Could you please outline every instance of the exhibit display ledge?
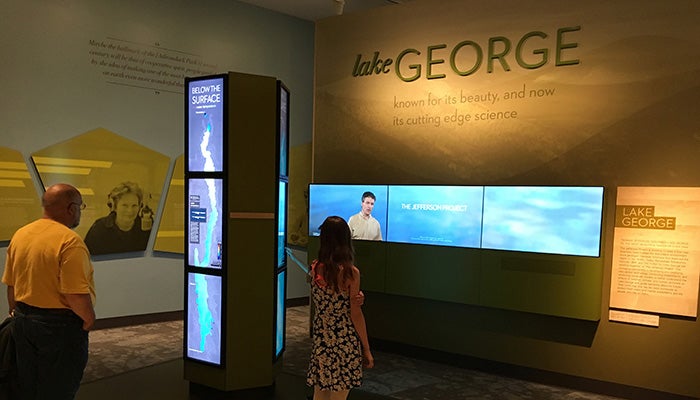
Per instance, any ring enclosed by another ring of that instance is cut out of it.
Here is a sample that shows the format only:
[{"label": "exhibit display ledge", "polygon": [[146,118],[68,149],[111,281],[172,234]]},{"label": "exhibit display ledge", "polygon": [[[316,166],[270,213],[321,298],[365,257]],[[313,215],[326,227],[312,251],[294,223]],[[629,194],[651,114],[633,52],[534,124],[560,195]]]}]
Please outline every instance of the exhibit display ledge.
[{"label": "exhibit display ledge", "polygon": [[[488,307],[590,321],[600,321],[603,265],[602,258],[570,256],[407,244],[367,241],[354,241],[356,253],[356,263],[362,274],[361,288],[365,291],[477,306]],[[319,237],[309,237],[309,258],[318,253]]]}]

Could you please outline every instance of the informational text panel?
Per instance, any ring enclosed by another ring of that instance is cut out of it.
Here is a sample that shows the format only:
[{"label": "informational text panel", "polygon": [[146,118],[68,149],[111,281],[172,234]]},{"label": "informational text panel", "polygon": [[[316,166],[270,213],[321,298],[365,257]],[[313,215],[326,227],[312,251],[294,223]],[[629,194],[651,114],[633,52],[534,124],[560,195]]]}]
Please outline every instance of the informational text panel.
[{"label": "informational text panel", "polygon": [[618,187],[616,207],[610,307],[692,317],[697,317],[698,293],[700,274],[700,188],[670,187]]}]

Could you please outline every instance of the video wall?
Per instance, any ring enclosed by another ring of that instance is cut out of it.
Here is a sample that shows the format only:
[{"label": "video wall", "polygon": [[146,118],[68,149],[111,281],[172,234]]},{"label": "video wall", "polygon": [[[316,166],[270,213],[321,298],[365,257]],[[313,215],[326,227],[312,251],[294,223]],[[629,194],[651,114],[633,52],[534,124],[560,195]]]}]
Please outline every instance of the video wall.
[{"label": "video wall", "polygon": [[[361,219],[361,224],[379,226],[382,240],[390,242],[569,255],[599,257],[600,253],[604,188],[600,186],[448,186],[311,184],[309,188],[309,236],[318,236],[320,226],[326,217],[336,215],[346,219],[354,232],[354,221]],[[357,236],[353,233],[354,239],[372,240]]]}]

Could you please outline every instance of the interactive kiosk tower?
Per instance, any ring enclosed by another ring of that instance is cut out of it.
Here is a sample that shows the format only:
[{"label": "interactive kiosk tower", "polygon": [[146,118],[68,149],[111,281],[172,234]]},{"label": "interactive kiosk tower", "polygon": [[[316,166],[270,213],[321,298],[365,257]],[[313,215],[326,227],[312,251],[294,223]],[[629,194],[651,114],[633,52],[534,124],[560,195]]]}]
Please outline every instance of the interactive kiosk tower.
[{"label": "interactive kiosk tower", "polygon": [[191,382],[224,391],[270,386],[280,368],[284,349],[286,280],[286,224],[288,168],[289,91],[276,78],[237,73],[186,79],[185,150],[187,161],[185,173],[186,213],[185,273],[184,377]]}]

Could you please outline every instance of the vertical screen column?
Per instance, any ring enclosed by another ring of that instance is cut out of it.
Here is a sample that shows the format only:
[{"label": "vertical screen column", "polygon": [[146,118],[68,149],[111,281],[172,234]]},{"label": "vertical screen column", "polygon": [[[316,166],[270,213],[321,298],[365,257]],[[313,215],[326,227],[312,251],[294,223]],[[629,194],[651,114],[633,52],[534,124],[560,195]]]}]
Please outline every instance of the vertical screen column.
[{"label": "vertical screen column", "polygon": [[226,75],[187,79],[186,120],[186,134],[185,143],[187,156],[185,175],[187,211],[186,215],[185,276],[185,325],[184,358],[223,367],[225,314],[226,294],[226,237],[227,227],[225,202],[227,183],[225,174],[227,161],[224,155],[227,128],[226,113]]},{"label": "vertical screen column", "polygon": [[278,119],[277,140],[278,144],[277,157],[279,176],[278,174],[277,203],[277,252],[275,270],[276,275],[275,284],[275,325],[273,335],[274,340],[273,347],[275,361],[279,358],[283,352],[285,347],[286,310],[285,306],[286,296],[286,274],[287,260],[286,253],[287,231],[288,179],[289,127],[289,92],[282,82],[278,81],[277,86],[278,108]]}]

